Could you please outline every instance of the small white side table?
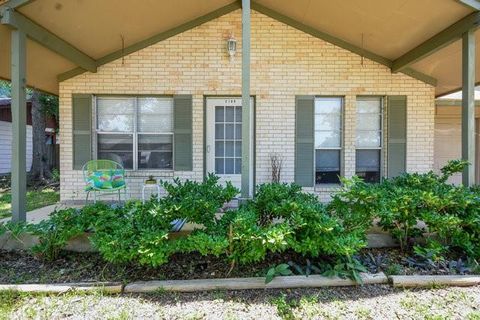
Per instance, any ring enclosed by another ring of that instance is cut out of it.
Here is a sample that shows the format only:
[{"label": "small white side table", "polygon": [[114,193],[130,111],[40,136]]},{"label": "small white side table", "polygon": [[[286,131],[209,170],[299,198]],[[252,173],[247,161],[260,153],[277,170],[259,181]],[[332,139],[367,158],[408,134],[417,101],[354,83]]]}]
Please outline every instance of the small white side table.
[{"label": "small white side table", "polygon": [[156,189],[157,195],[157,200],[160,200],[161,190],[161,188],[159,184],[145,184],[144,182],[142,189],[142,201],[144,204],[146,200],[145,195],[145,190],[148,189]]}]

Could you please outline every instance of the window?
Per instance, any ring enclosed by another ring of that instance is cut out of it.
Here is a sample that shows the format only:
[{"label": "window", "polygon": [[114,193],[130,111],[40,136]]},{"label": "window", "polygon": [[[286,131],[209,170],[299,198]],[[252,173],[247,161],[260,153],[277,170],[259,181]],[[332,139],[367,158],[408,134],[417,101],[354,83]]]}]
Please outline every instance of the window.
[{"label": "window", "polygon": [[330,97],[328,98],[315,98],[315,180],[316,184],[325,184],[340,183],[339,179],[341,172],[342,129],[342,110],[343,98]]},{"label": "window", "polygon": [[97,97],[96,103],[97,158],[113,160],[121,164],[127,169],[173,169],[173,99],[169,98],[147,97]]},{"label": "window", "polygon": [[241,152],[242,138],[242,113],[241,106],[215,106],[215,172],[218,174],[241,174],[241,168],[242,156]]},{"label": "window", "polygon": [[378,97],[363,97],[357,98],[356,151],[356,175],[364,179],[364,181],[372,183],[380,182],[381,176],[381,161],[382,139],[382,98]]}]

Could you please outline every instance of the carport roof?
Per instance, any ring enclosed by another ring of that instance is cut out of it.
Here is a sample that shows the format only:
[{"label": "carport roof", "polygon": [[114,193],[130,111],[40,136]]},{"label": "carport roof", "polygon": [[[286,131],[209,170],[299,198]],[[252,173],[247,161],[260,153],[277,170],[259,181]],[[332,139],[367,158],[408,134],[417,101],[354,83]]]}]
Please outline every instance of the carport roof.
[{"label": "carport roof", "polygon": [[[17,0],[1,1],[2,23],[0,27],[0,78],[10,79],[10,27],[20,24],[37,34],[29,35],[27,46],[27,81],[29,85],[45,91],[58,94],[58,81],[83,72],[87,68],[94,71],[96,67],[193,27],[239,8],[240,2],[229,0],[141,0],[137,1],[117,0]],[[252,5],[252,9],[268,15],[287,24],[392,68],[393,71],[401,71],[435,85],[437,96],[457,90],[461,87],[461,35],[466,28],[476,27],[480,21],[479,6],[475,0],[344,0],[340,1],[322,0],[256,0]],[[476,74],[480,79],[480,69],[477,65]],[[5,11],[8,6],[14,8],[13,12]],[[124,50],[122,50],[122,36],[124,40]],[[480,37],[478,30],[475,37]]]}]

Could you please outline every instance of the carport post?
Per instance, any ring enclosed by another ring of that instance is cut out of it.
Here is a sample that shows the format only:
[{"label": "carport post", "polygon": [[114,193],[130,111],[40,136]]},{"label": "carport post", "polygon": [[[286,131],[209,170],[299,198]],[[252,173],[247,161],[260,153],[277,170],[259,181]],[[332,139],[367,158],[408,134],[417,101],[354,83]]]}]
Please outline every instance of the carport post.
[{"label": "carport post", "polygon": [[462,159],[467,160],[470,164],[464,169],[462,177],[463,185],[466,186],[472,186],[475,182],[475,103],[474,99],[475,81],[475,57],[476,53],[475,42],[475,34],[473,28],[463,34],[462,39]]},{"label": "carport post", "polygon": [[11,167],[12,221],[26,221],[26,36],[24,32],[17,29],[11,30],[11,101],[12,123],[12,162]]},{"label": "carport post", "polygon": [[250,120],[250,107],[251,109],[250,100],[250,35],[251,31],[250,18],[250,0],[242,0],[242,155],[241,178],[241,197],[244,199],[251,197],[250,166],[251,157],[250,152],[251,137],[250,133],[251,129]]}]

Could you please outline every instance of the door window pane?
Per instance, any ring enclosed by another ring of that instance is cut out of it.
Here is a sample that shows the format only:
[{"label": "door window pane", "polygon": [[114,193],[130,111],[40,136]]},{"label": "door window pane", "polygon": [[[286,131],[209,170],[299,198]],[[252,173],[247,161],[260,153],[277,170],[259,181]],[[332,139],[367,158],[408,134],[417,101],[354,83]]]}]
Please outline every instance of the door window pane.
[{"label": "door window pane", "polygon": [[226,158],[225,161],[225,174],[235,174],[234,159],[235,158]]},{"label": "door window pane", "polygon": [[129,134],[98,134],[98,143],[97,148],[98,152],[97,157],[99,159],[105,159],[114,161],[122,165],[126,169],[133,169],[133,135]]},{"label": "door window pane", "polygon": [[142,134],[138,136],[138,169],[173,169],[173,163],[172,158],[173,154],[173,135],[154,135],[150,134],[148,135]]}]

